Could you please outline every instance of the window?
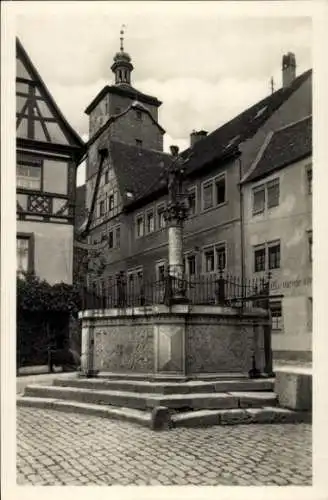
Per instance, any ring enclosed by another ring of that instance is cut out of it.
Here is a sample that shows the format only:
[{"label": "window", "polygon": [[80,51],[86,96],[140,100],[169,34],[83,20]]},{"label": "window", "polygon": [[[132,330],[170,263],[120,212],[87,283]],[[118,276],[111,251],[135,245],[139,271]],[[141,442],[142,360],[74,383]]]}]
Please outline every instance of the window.
[{"label": "window", "polygon": [[161,262],[157,262],[155,266],[156,278],[157,281],[164,281],[166,273],[166,265],[165,261],[159,261]]},{"label": "window", "polygon": [[138,237],[142,237],[144,234],[144,220],[142,215],[138,216],[137,215],[136,222],[136,236]]},{"label": "window", "polygon": [[19,162],[17,166],[17,187],[32,190],[41,190],[41,176],[42,168],[40,164],[35,164],[27,162],[28,163]]},{"label": "window", "polygon": [[120,237],[121,235],[120,226],[117,226],[116,229],[116,248],[120,248]]},{"label": "window", "polygon": [[280,241],[279,243],[271,244],[268,247],[268,255],[269,269],[279,269],[280,267]]},{"label": "window", "polygon": [[194,276],[196,273],[196,256],[194,255],[187,255],[185,259],[185,272],[187,276]]},{"label": "window", "polygon": [[143,141],[139,139],[136,139],[136,144],[138,147],[142,147],[143,143]]},{"label": "window", "polygon": [[226,250],[225,246],[219,246],[221,247],[216,247],[216,268],[220,270],[221,269],[225,269],[226,265]]},{"label": "window", "polygon": [[253,215],[263,213],[267,204],[267,209],[275,207],[279,205],[280,191],[280,186],[279,177],[267,183],[253,189]]},{"label": "window", "polygon": [[103,216],[105,213],[105,201],[103,200],[101,200],[99,204],[99,212],[100,216]]},{"label": "window", "polygon": [[165,227],[166,226],[165,213],[165,205],[161,205],[157,207],[157,223],[158,229],[161,229]]},{"label": "window", "polygon": [[210,183],[204,184],[203,187],[203,210],[208,210],[206,209],[212,208],[213,204],[213,186],[211,181]]},{"label": "window", "polygon": [[307,190],[309,195],[312,195],[312,167],[308,166],[310,167],[307,167],[307,172],[306,170],[307,176]]},{"label": "window", "polygon": [[219,205],[225,202],[225,178],[223,177],[218,179],[215,182],[215,197],[216,205]]},{"label": "window", "polygon": [[213,247],[212,249],[206,250],[204,256],[205,254],[205,272],[208,273],[213,272],[215,269],[214,256],[214,254],[215,256]]},{"label": "window", "polygon": [[140,110],[136,110],[136,119],[140,121],[142,120],[142,112]]},{"label": "window", "polygon": [[114,234],[113,230],[110,230],[108,234],[108,246],[110,249],[114,248]]},{"label": "window", "polygon": [[115,107],[115,114],[120,114],[121,112],[121,108],[119,107]]},{"label": "window", "polygon": [[113,211],[114,207],[114,194],[110,194],[112,195],[109,195],[109,211]]},{"label": "window", "polygon": [[[143,276],[143,270],[141,266],[140,268],[138,268],[132,269],[127,271],[128,283],[132,286],[136,286],[142,282]],[[135,292],[138,292],[138,288],[134,288]]]},{"label": "window", "polygon": [[109,181],[109,171],[107,170],[106,169],[104,178],[104,182],[106,185]]},{"label": "window", "polygon": [[264,244],[254,248],[254,272],[262,272],[267,270],[280,269],[280,257],[281,259],[280,250],[280,242],[269,242],[271,243]]},{"label": "window", "polygon": [[154,212],[152,211],[148,211],[146,215],[146,232],[149,233],[153,232],[154,230]]},{"label": "window", "polygon": [[218,206],[222,204],[226,201],[226,182],[225,175],[223,174],[214,179],[212,179],[203,183],[202,196],[202,204],[203,210],[209,209],[215,206]]},{"label": "window", "polygon": [[281,301],[270,301],[270,306],[269,304],[272,320],[272,331],[275,333],[281,333],[283,330],[283,322],[282,309],[282,305]]},{"label": "window", "polygon": [[312,242],[313,244],[312,237],[312,231],[309,231],[308,234],[308,251],[309,261],[312,262]]},{"label": "window", "polygon": [[204,254],[204,272],[207,273],[218,271],[221,267],[223,270],[226,266],[226,246],[223,242],[223,244],[214,245],[212,247],[205,249]]},{"label": "window", "polygon": [[279,185],[279,179],[275,179],[267,184],[267,204],[268,208],[270,208],[275,207],[279,205],[279,190],[280,192]]},{"label": "window", "polygon": [[27,272],[32,271],[32,241],[31,236],[17,236],[16,245],[17,270],[18,275],[23,278],[23,273]]},{"label": "window", "polygon": [[189,215],[192,216],[196,214],[196,185],[188,190],[188,194],[189,210]]},{"label": "window", "polygon": [[266,188],[262,187],[261,188],[257,188],[253,190],[253,214],[257,214],[263,212],[265,208],[265,189]]},{"label": "window", "polygon": [[254,250],[254,268],[255,272],[260,272],[265,270],[265,247],[260,248]]}]

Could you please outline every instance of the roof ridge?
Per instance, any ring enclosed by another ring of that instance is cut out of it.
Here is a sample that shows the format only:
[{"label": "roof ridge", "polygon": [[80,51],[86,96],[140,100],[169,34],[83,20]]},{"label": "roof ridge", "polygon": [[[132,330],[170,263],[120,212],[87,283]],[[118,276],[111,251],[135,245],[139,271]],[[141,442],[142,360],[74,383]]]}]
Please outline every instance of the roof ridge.
[{"label": "roof ridge", "polygon": [[[289,87],[284,88],[284,87],[277,89],[274,93],[267,96],[253,104],[248,107],[236,115],[228,121],[216,128],[200,141],[196,143],[196,145],[205,141],[218,131],[224,129],[224,127],[228,127],[233,121],[241,117],[248,112],[251,112],[252,109],[260,106],[267,102],[269,104],[271,99],[275,96],[286,93],[288,96],[288,98],[299,88],[298,85],[304,79],[312,73],[312,69],[308,69],[295,78]],[[186,153],[192,147],[188,147],[181,153]],[[278,109],[282,105],[284,101],[279,104]]]}]

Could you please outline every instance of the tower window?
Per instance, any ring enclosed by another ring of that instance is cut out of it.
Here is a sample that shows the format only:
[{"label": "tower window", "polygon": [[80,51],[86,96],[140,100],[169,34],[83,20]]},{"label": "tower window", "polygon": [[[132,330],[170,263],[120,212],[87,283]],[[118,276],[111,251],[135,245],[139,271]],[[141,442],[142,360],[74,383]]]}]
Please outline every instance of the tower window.
[{"label": "tower window", "polygon": [[103,216],[105,213],[105,201],[103,200],[101,200],[99,206],[99,212],[100,216]]},{"label": "tower window", "polygon": [[136,139],[136,145],[140,147],[142,147],[143,143],[143,141],[139,139]]},{"label": "tower window", "polygon": [[109,211],[112,211],[114,208],[114,194],[111,194],[109,197]]},{"label": "tower window", "polygon": [[136,110],[136,116],[137,120],[141,121],[142,119],[142,112],[140,110]]}]

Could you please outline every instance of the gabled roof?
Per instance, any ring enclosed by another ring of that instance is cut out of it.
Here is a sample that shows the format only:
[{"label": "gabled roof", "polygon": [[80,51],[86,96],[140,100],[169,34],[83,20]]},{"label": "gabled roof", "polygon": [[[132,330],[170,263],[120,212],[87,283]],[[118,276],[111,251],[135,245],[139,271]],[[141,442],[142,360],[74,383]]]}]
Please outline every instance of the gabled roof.
[{"label": "gabled roof", "polygon": [[24,64],[34,81],[38,83],[46,99],[62,126],[65,130],[68,136],[71,140],[71,145],[76,146],[80,148],[84,148],[84,143],[80,137],[71,126],[66,119],[60,110],[51,94],[36,68],[29,57],[18,37],[16,37],[16,57],[18,56],[24,63]]},{"label": "gabled roof", "polygon": [[121,194],[124,200],[124,205],[127,206],[156,191],[160,188],[165,188],[166,185],[165,178],[168,168],[172,161],[172,157],[169,154],[153,150],[146,149],[116,141],[110,141],[110,155],[116,175]]},{"label": "gabled roof", "polygon": [[273,114],[283,103],[287,101],[292,94],[312,75],[312,70],[308,70],[295,79],[289,87],[282,88],[267,97],[246,110],[204,138],[195,143],[194,147],[186,149],[181,155],[186,156],[192,152],[193,156],[188,165],[188,171],[192,172],[212,162],[226,150],[232,147],[237,147],[246,140],[253,136],[259,129]]},{"label": "gabled roof", "polygon": [[164,135],[165,131],[161,126],[154,118],[148,108],[144,106],[137,101],[132,102],[127,108],[118,114],[110,116],[109,118],[97,131],[89,140],[86,144],[86,148],[89,148],[106,129],[113,123],[118,120],[125,115],[131,110],[138,109],[146,113],[150,117],[152,121]]},{"label": "gabled roof", "polygon": [[128,84],[121,84],[117,85],[112,85],[110,86],[106,85],[97,95],[88,106],[85,110],[85,113],[89,115],[96,105],[104,98],[107,93],[115,94],[132,98],[133,99],[137,99],[141,102],[147,104],[153,105],[158,107],[163,103],[156,98],[156,97],[149,95],[143,93]]},{"label": "gabled roof", "polygon": [[245,178],[243,182],[245,183],[261,179],[275,171],[291,164],[312,154],[312,116],[308,116],[298,121],[279,129],[273,133],[256,164]]}]

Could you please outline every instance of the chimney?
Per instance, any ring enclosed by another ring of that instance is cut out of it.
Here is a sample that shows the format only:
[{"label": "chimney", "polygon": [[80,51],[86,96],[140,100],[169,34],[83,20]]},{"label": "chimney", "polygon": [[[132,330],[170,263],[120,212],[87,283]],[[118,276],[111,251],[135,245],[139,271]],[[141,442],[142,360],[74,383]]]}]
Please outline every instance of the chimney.
[{"label": "chimney", "polygon": [[296,77],[296,61],[295,54],[289,52],[285,55],[283,55],[282,64],[282,76],[283,88],[285,88],[289,86],[293,81]]},{"label": "chimney", "polygon": [[190,135],[190,146],[193,147],[195,143],[207,136],[208,132],[203,130],[199,131],[196,131],[194,129]]}]

